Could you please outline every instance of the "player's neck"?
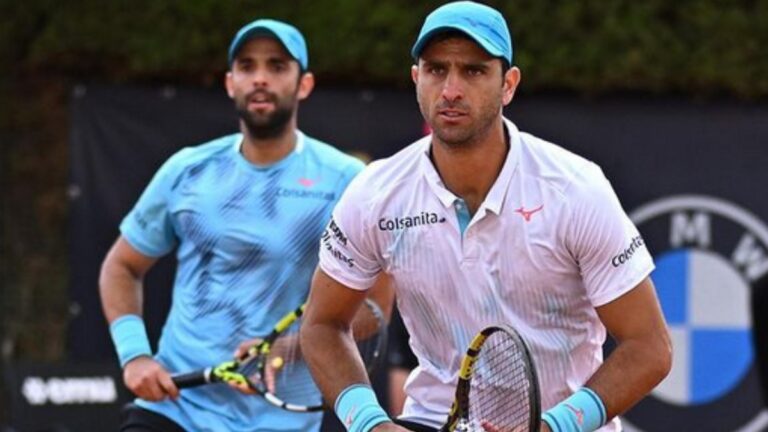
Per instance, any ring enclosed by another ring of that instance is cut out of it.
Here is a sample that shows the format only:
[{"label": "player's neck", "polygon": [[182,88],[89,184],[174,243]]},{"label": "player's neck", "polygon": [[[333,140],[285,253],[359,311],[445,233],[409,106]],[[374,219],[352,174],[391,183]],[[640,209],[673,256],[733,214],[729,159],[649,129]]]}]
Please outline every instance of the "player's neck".
[{"label": "player's neck", "polygon": [[490,128],[488,132],[469,145],[458,147],[446,145],[433,136],[432,149],[432,160],[447,189],[465,201],[471,214],[475,213],[484,200],[497,178],[503,166],[508,150],[503,124],[500,122]]},{"label": "player's neck", "polygon": [[243,128],[243,141],[240,151],[244,158],[251,163],[258,165],[269,165],[281,160],[290,154],[296,147],[298,136],[296,129],[295,121],[292,121],[279,136],[267,138],[257,138],[250,134],[246,128]]}]

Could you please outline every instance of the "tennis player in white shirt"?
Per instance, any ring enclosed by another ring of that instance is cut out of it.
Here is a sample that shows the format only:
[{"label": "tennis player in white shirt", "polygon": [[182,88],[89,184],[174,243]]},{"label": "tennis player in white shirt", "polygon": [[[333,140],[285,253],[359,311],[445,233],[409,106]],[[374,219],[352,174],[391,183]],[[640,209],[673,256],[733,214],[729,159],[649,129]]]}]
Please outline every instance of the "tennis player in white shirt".
[{"label": "tennis player in white shirt", "polygon": [[[621,431],[617,416],[635,404],[665,377],[671,367],[671,343],[650,276],[654,265],[640,235],[623,210],[611,186],[598,165],[520,130],[502,115],[502,108],[511,102],[522,75],[513,62],[511,37],[503,16],[492,8],[464,0],[437,8],[427,18],[412,51],[416,63],[411,70],[420,108],[433,133],[389,158],[370,164],[351,184],[336,207],[321,242],[320,261],[313,283],[302,335],[302,350],[327,401],[334,401],[337,414],[350,431],[434,431],[444,423],[452,402],[461,358],[472,335],[488,324],[509,323],[528,340],[539,374],[543,414],[542,431]],[[407,399],[402,416],[392,421],[378,404],[356,354],[350,331],[350,320],[380,272],[392,276],[402,317],[411,335],[410,343],[420,363],[406,382]],[[608,330],[618,344],[604,362],[601,348]]]}]

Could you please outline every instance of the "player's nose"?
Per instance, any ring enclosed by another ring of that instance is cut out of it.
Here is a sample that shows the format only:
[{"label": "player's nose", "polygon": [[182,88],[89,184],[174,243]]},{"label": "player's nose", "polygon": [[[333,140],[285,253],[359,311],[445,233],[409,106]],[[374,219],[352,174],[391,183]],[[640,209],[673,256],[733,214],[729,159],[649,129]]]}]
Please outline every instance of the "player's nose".
[{"label": "player's nose", "polygon": [[461,80],[455,72],[449,72],[443,84],[441,95],[445,100],[453,102],[453,101],[460,100],[463,96],[463,88]]}]

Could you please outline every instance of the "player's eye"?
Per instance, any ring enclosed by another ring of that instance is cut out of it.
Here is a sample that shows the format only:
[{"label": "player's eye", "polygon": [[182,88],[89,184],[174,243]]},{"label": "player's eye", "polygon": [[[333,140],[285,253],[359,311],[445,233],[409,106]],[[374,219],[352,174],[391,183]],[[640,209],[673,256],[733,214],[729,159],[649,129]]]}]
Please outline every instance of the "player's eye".
[{"label": "player's eye", "polygon": [[466,71],[469,76],[481,76],[485,74],[485,68],[481,67],[469,66]]},{"label": "player's eye", "polygon": [[240,71],[247,72],[251,71],[253,68],[253,62],[247,59],[243,59],[245,60],[240,60],[236,61],[235,65],[236,69]]},{"label": "player's eye", "polygon": [[286,71],[288,69],[288,65],[287,62],[283,61],[273,61],[271,62],[270,63],[270,68],[273,72],[277,72],[277,73]]},{"label": "player's eye", "polygon": [[431,66],[427,66],[427,72],[432,75],[444,75],[446,70],[447,69],[443,66],[439,65],[429,65]]}]

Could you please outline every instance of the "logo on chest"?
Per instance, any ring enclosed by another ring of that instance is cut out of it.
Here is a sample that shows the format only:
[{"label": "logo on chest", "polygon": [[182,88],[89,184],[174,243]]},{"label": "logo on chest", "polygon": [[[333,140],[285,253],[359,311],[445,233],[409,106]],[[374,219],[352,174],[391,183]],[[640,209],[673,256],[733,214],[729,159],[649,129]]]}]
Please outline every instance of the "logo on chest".
[{"label": "logo on chest", "polygon": [[522,206],[515,210],[515,213],[517,213],[521,215],[526,222],[530,222],[532,216],[543,209],[543,204],[537,207],[529,209],[526,209]]},{"label": "logo on chest", "polygon": [[335,200],[336,196],[334,192],[314,190],[282,188],[276,189],[276,194],[278,197],[287,198],[310,199],[315,199],[329,201]]},{"label": "logo on chest", "polygon": [[447,218],[439,216],[437,213],[429,212],[421,212],[420,214],[411,216],[388,218],[385,217],[378,220],[378,226],[379,230],[384,231],[390,231],[401,230],[420,226],[436,224],[445,222]]}]

